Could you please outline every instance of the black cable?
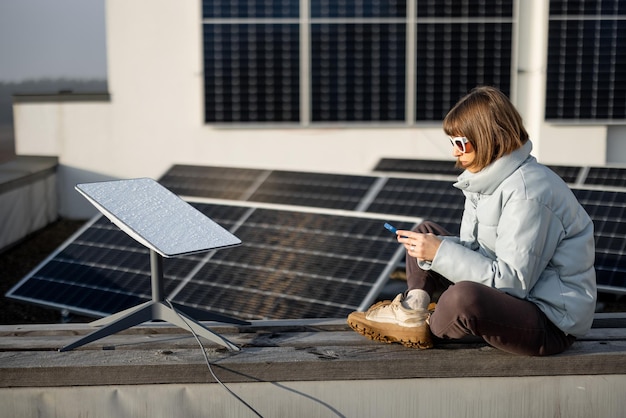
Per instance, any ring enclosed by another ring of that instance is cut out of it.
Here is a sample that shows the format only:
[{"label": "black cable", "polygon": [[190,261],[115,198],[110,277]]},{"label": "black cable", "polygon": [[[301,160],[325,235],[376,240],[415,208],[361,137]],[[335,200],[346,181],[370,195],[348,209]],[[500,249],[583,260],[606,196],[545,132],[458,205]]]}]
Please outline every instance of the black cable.
[{"label": "black cable", "polygon": [[169,300],[165,299],[170,307],[176,314],[186,325],[189,330],[193,335],[200,347],[207,366],[211,374],[217,383],[218,383],[229,393],[259,417],[263,418],[255,409],[239,396],[235,393],[229,388],[218,378],[214,372],[210,361],[207,355],[204,347],[196,333],[182,315],[177,311]]}]

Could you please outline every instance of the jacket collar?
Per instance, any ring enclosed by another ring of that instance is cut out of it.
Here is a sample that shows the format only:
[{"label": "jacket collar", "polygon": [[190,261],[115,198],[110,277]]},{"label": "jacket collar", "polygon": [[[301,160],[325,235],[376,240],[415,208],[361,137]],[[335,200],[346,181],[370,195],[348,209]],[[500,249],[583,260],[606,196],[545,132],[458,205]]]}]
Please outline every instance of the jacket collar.
[{"label": "jacket collar", "polygon": [[504,156],[498,159],[477,173],[472,173],[466,170],[457,178],[457,182],[452,185],[462,190],[483,194],[492,194],[500,184],[524,163],[529,157],[532,150],[532,144],[529,139],[523,146]]}]

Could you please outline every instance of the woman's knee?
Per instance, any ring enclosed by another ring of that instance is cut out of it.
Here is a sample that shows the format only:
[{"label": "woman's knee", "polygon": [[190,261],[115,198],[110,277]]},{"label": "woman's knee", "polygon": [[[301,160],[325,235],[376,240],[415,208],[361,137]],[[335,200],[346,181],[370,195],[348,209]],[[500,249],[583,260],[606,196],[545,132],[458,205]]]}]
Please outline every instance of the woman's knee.
[{"label": "woman's knee", "polygon": [[443,292],[438,301],[434,312],[431,316],[430,324],[431,332],[436,336],[442,338],[461,338],[469,334],[475,333],[476,323],[476,318],[481,316],[481,308],[484,304],[481,301],[481,291],[486,286],[473,282],[465,281],[456,283]]},{"label": "woman's knee", "polygon": [[462,281],[450,286],[440,297],[437,306],[443,308],[452,309],[458,312],[463,312],[481,305],[480,301],[482,292],[481,291],[484,286],[478,283],[467,281]]}]

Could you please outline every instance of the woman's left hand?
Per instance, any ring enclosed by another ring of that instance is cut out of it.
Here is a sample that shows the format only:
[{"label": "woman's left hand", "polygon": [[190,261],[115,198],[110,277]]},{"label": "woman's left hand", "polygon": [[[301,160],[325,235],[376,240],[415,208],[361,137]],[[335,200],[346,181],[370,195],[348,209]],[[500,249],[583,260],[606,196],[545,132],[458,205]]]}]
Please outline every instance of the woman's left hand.
[{"label": "woman's left hand", "polygon": [[410,255],[420,260],[429,261],[433,260],[441,244],[441,239],[433,234],[426,234],[403,230],[398,230],[396,233],[398,242],[403,244],[409,254]]}]

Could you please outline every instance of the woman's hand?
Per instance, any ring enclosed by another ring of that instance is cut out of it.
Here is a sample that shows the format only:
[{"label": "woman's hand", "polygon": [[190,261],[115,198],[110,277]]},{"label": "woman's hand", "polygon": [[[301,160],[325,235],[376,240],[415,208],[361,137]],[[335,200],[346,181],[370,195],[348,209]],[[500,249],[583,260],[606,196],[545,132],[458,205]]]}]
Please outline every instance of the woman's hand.
[{"label": "woman's hand", "polygon": [[426,234],[403,230],[398,230],[396,233],[398,242],[403,244],[409,254],[410,255],[420,260],[429,261],[433,260],[441,244],[441,239],[433,234]]}]

